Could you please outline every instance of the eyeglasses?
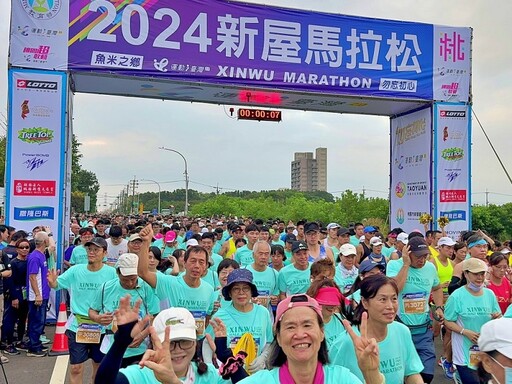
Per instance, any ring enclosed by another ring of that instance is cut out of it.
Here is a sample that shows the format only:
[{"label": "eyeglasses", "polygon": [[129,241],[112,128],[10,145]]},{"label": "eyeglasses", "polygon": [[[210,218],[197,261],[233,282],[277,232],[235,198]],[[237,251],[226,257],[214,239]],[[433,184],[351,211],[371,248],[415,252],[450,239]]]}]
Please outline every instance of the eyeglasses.
[{"label": "eyeglasses", "polygon": [[22,247],[17,247],[18,249],[27,250],[25,249],[30,249],[30,247],[29,246],[26,246]]},{"label": "eyeglasses", "polygon": [[89,247],[88,249],[87,247],[87,252],[92,253],[98,253],[104,250],[102,249],[104,248],[93,248]]},{"label": "eyeglasses", "polygon": [[174,351],[178,345],[181,350],[187,350],[191,348],[195,345],[195,341],[191,340],[178,340],[174,341],[170,341],[170,351]]},{"label": "eyeglasses", "polygon": [[242,286],[244,287],[233,287],[231,290],[232,292],[237,293],[249,293],[251,291],[251,287],[247,286]]}]

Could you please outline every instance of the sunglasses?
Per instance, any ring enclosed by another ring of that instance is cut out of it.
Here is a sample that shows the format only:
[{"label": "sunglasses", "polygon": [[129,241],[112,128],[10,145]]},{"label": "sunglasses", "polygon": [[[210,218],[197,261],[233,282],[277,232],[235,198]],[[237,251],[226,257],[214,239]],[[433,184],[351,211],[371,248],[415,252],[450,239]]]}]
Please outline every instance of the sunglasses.
[{"label": "sunglasses", "polygon": [[22,247],[16,247],[19,249],[30,249],[30,247],[29,246],[26,246]]}]

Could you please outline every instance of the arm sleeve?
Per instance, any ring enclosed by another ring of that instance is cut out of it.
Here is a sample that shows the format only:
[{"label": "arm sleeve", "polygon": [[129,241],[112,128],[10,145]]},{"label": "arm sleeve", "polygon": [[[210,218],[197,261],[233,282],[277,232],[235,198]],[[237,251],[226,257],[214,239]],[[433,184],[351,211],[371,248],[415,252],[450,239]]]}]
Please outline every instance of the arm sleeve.
[{"label": "arm sleeve", "polygon": [[124,354],[130,344],[133,340],[130,335],[131,331],[136,324],[136,322],[132,322],[132,323],[120,325],[114,336],[114,342],[110,349],[103,359],[98,369],[95,381],[95,384],[127,384],[128,380],[125,375],[119,372],[122,362]]},{"label": "arm sleeve", "polygon": [[[217,357],[221,362],[225,363],[229,357],[233,356],[231,349],[227,347],[227,337],[221,337],[219,338],[215,338],[216,352]],[[235,384],[248,376],[247,372],[242,368],[244,367],[240,367],[237,371],[231,375],[231,383]]]},{"label": "arm sleeve", "polygon": [[456,290],[462,286],[460,285],[461,279],[455,276],[453,276],[449,284],[448,288],[448,292],[450,295]]}]

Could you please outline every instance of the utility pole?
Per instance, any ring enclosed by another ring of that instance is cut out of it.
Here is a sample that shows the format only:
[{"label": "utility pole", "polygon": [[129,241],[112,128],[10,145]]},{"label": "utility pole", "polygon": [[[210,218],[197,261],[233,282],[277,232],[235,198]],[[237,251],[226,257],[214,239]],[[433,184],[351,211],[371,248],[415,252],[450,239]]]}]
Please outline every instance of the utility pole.
[{"label": "utility pole", "polygon": [[133,180],[130,180],[130,184],[132,191],[132,197],[130,210],[130,214],[133,214],[134,212],[138,212],[138,206],[136,210],[134,210],[135,202],[135,191],[137,186],[138,188],[138,181],[136,178],[136,176],[135,175]]},{"label": "utility pole", "polygon": [[219,187],[217,182],[216,193],[218,196],[219,194]]},{"label": "utility pole", "polygon": [[486,198],[485,201],[486,201],[485,204],[487,208],[489,205],[489,192],[487,188],[485,191]]}]

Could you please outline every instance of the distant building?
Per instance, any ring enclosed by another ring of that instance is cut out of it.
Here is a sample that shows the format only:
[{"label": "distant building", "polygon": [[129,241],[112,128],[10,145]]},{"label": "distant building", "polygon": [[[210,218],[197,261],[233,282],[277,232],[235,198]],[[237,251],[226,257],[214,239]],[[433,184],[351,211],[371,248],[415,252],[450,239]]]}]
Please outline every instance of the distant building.
[{"label": "distant building", "polygon": [[313,157],[313,152],[296,152],[294,155],[294,161],[291,162],[291,189],[305,192],[314,191],[327,191],[327,148],[316,148],[315,153],[316,157]]}]

